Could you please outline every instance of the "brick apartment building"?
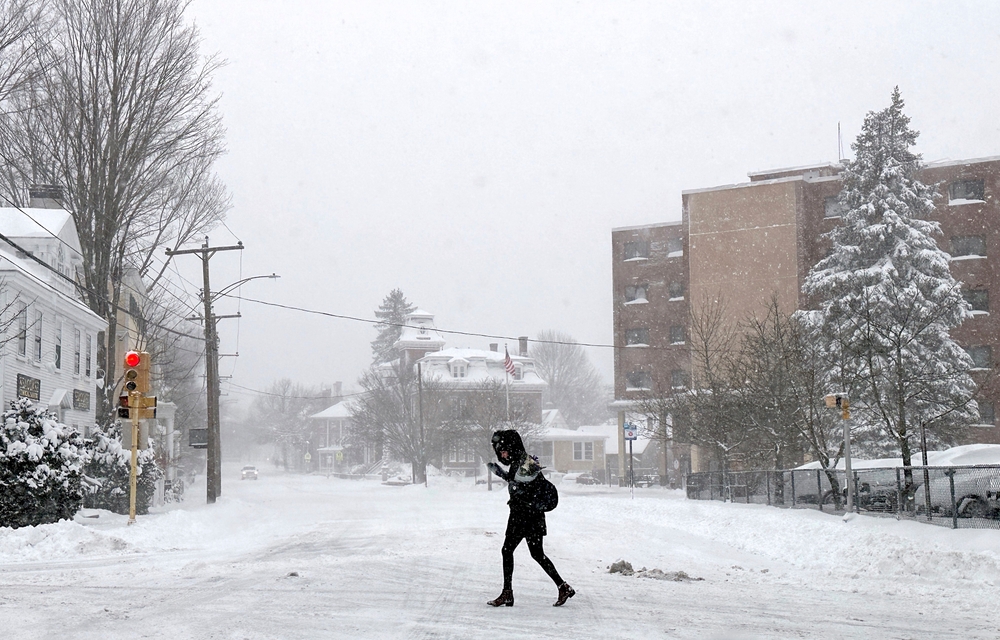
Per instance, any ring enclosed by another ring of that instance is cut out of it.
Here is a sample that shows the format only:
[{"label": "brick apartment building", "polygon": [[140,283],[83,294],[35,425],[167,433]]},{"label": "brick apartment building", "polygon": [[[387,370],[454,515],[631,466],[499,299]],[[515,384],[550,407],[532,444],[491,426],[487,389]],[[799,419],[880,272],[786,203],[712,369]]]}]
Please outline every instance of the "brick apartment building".
[{"label": "brick apartment building", "polygon": [[[755,309],[763,310],[774,294],[786,312],[807,306],[801,288],[809,269],[828,251],[821,235],[836,225],[841,213],[836,199],[841,187],[840,164],[822,165],[749,173],[750,182],[682,192],[682,221],[612,230],[615,345],[615,394],[620,423],[624,423],[630,403],[646,390],[660,391],[683,384],[691,365],[689,346],[681,338],[688,334],[689,311],[722,298],[734,323]],[[929,163],[917,175],[923,183],[937,185],[934,218],[941,224],[940,246],[952,255],[952,273],[963,285],[975,316],[954,331],[953,337],[970,352],[977,366],[972,375],[980,385],[981,423],[969,433],[970,441],[999,443],[1000,431],[995,422],[994,407],[1000,399],[1000,387],[991,374],[993,349],[1000,347],[1000,321],[990,313],[990,290],[1000,271],[1000,157]],[[701,467],[694,450],[694,458],[683,463]]]}]

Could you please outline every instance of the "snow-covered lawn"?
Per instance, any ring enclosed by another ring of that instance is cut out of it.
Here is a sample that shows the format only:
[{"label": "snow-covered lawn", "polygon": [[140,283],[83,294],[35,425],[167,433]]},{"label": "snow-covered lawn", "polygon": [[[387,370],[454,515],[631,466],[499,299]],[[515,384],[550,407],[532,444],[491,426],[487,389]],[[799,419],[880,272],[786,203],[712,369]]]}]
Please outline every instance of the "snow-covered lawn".
[{"label": "snow-covered lawn", "polygon": [[[1000,531],[950,529],[860,516],[849,522],[819,512],[684,500],[683,493],[656,489],[636,490],[634,501],[627,490],[562,485],[560,506],[548,518],[547,552],[578,594],[564,608],[552,608],[556,590],[522,547],[518,549],[514,579],[515,607],[494,609],[485,605],[501,588],[500,548],[506,519],[506,492],[447,478],[431,478],[431,485],[398,487],[262,470],[261,480],[239,482],[238,467],[227,468],[223,500],[211,507],[201,504],[203,492],[189,494],[189,502],[126,527],[124,518],[106,515],[31,529],[0,529],[0,639],[45,638],[581,638],[998,638],[1000,630],[997,602],[1000,577]],[[640,568],[680,571],[704,580],[675,582],[608,573],[609,564],[621,558]]]}]

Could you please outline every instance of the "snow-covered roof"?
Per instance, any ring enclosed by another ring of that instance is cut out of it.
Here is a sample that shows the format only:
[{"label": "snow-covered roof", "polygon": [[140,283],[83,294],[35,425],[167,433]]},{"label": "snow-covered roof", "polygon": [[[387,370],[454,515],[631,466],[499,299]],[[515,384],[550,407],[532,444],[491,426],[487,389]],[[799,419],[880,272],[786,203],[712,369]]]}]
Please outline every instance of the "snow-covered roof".
[{"label": "snow-covered roof", "polygon": [[659,223],[614,227],[612,228],[612,232],[628,231],[650,229],[662,227],[675,226],[681,225],[684,222],[681,220],[677,220],[675,221],[671,221]]},{"label": "snow-covered roof", "polygon": [[544,428],[568,428],[567,424],[561,413],[558,409],[547,409],[542,411],[542,417],[541,426]]},{"label": "snow-covered roof", "polygon": [[983,163],[1000,161],[1000,156],[990,156],[978,158],[955,160],[947,159],[943,159],[926,163],[922,168],[935,168],[951,166],[960,166]]},{"label": "snow-covered roof", "polygon": [[46,237],[59,236],[66,226],[73,223],[72,215],[64,209],[38,208],[20,208],[5,207],[0,209],[0,232],[9,237],[15,238],[22,237]]},{"label": "snow-covered roof", "polygon": [[797,173],[805,173],[811,171],[824,169],[839,170],[843,169],[843,164],[834,162],[825,162],[816,164],[755,171],[751,171],[747,173],[748,177],[752,178],[756,176]]},{"label": "snow-covered roof", "polygon": [[[423,366],[424,375],[448,378],[450,382],[461,385],[473,385],[489,380],[505,380],[504,353],[470,348],[451,347],[427,353],[419,361]],[[509,380],[512,389],[525,390],[543,390],[548,384],[539,377],[534,367],[534,361],[531,357],[511,355],[511,359],[521,370],[521,380]],[[467,365],[465,376],[460,378],[451,378],[450,364],[457,361]]]},{"label": "snow-covered roof", "polygon": [[541,441],[592,441],[605,440],[609,438],[608,434],[587,432],[577,430],[558,428],[548,428],[541,432],[534,438]]},{"label": "snow-covered roof", "polygon": [[[605,455],[616,455],[619,453],[618,442],[618,428],[617,424],[603,424],[601,425],[592,425],[580,426],[576,432],[580,432],[594,434],[602,434],[606,436],[605,445]],[[651,440],[641,437],[632,442],[632,451],[634,455],[642,455]],[[626,453],[628,450],[628,444],[626,444]]]},{"label": "snow-covered roof", "polygon": [[400,337],[394,345],[398,349],[413,349],[436,350],[441,348],[446,342],[444,338],[435,328],[433,314],[419,309],[407,315],[405,325],[401,330]]},{"label": "snow-covered roof", "polygon": [[67,303],[71,304],[84,313],[97,321],[98,325],[106,326],[106,321],[95,313],[82,301],[57,287],[53,287],[48,280],[50,275],[43,267],[25,258],[20,258],[4,251],[0,251],[0,275],[4,272],[13,272],[21,274],[26,278],[38,285],[54,292]]},{"label": "snow-covered roof", "polygon": [[[972,444],[949,448],[943,451],[927,451],[928,465],[933,466],[947,466],[994,465],[1000,464],[1000,444]],[[902,458],[886,458],[865,460],[852,457],[852,468],[859,469],[871,468],[896,467],[902,466]],[[820,469],[820,463],[816,461],[803,465],[798,469]],[[911,460],[911,464],[917,465],[921,464],[921,457],[919,452],[914,454]],[[836,468],[845,469],[845,462],[842,458]]]},{"label": "snow-covered roof", "polygon": [[310,416],[311,419],[316,419],[350,418],[352,414],[350,404],[348,401],[341,401],[317,413]]}]

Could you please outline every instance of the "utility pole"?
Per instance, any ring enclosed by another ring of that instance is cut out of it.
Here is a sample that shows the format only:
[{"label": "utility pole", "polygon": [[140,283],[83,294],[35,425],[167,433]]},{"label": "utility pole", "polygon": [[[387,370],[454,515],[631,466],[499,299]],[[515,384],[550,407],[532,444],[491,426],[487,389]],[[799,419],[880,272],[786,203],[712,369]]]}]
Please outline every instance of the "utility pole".
[{"label": "utility pole", "polygon": [[207,502],[212,505],[221,494],[221,443],[219,401],[220,395],[218,361],[218,347],[216,329],[216,318],[212,312],[212,301],[209,264],[211,258],[219,251],[244,250],[242,241],[233,246],[210,247],[207,235],[201,248],[173,251],[167,248],[166,255],[171,256],[187,254],[197,254],[203,263],[203,284],[204,326],[206,353],[207,429]]},{"label": "utility pole", "polygon": [[424,436],[423,411],[422,392],[422,370],[421,363],[417,362],[418,382],[418,401],[419,419],[420,441],[420,464],[422,464],[425,487],[428,486],[427,475],[427,466],[425,445]]}]

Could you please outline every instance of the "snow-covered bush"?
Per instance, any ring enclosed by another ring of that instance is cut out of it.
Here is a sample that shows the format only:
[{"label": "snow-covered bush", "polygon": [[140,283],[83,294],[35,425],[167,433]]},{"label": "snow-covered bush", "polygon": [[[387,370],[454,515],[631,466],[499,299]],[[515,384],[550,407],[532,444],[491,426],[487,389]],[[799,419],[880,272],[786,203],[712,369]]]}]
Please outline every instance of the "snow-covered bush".
[{"label": "snow-covered bush", "polygon": [[[85,502],[88,507],[105,509],[122,514],[129,513],[129,479],[132,450],[122,447],[122,426],[116,423],[106,426],[96,426],[91,438],[87,442],[88,447],[86,464],[84,468],[86,493]],[[137,452],[137,483],[136,514],[146,514],[155,494],[155,483],[163,475],[155,460],[155,451],[152,447]]]},{"label": "snow-covered bush", "polygon": [[85,455],[83,439],[75,429],[59,423],[55,414],[36,408],[30,400],[22,398],[11,402],[11,408],[3,413],[3,423],[0,429],[0,527],[21,527],[54,522],[72,517],[80,507],[82,499],[81,478]]}]

